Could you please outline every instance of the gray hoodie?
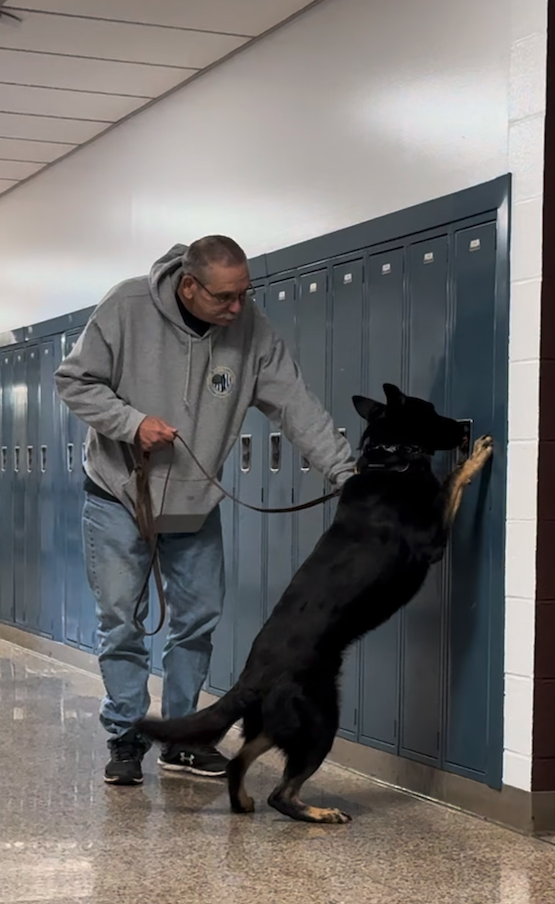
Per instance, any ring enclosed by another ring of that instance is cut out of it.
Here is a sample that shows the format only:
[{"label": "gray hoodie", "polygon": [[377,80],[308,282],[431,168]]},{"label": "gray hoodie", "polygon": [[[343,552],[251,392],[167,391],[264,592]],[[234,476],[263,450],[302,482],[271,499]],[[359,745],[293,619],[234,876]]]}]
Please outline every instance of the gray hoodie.
[{"label": "gray hoodie", "polygon": [[[133,467],[134,440],[139,426],[147,415],[160,417],[184,437],[209,474],[218,475],[239,434],[249,405],[254,406],[270,417],[316,469],[338,486],[353,473],[354,463],[348,442],[335,430],[330,416],[305,384],[297,365],[265,316],[249,298],[239,316],[229,327],[212,326],[201,338],[185,325],[175,298],[186,246],[176,245],[154,264],[149,275],[128,280],[114,287],[95,310],[76,345],[56,371],[57,391],[70,410],[89,426],[85,466],[88,477],[134,512],[136,489]],[[181,444],[175,442],[173,467],[164,503],[164,514],[207,514],[223,499],[221,491],[207,480]],[[159,513],[171,453],[170,446],[151,455],[150,484],[155,517]]]}]

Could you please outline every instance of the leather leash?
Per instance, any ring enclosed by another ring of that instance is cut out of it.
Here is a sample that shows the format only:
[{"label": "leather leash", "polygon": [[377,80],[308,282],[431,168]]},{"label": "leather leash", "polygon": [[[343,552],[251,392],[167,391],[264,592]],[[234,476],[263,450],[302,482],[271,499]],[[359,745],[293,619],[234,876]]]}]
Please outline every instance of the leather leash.
[{"label": "leather leash", "polygon": [[[161,629],[165,620],[167,607],[158,551],[158,534],[155,529],[149,481],[150,454],[137,446],[135,471],[137,492],[136,515],[140,536],[150,547],[151,557],[148,569],[134,611],[134,621],[137,628],[144,631],[145,636],[155,636]],[[323,504],[339,495],[340,488],[308,502],[284,508],[267,508],[257,506],[244,502],[227,491],[216,478],[209,474],[200,462],[188,444],[180,435],[176,434],[175,438],[182,444],[204,476],[229,499],[241,506],[259,513],[275,514],[299,512]],[[148,585],[151,573],[153,573],[160,605],[160,615],[157,627],[153,632],[146,632],[138,617],[139,609]],[[174,462],[175,445],[171,444],[171,455],[162,495],[160,511],[163,511],[166,494]]]}]

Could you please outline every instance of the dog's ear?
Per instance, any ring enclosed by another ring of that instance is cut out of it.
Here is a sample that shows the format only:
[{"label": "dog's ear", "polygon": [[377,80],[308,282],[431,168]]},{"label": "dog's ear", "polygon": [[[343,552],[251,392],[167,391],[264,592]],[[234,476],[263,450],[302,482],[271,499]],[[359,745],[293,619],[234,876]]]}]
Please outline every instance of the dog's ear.
[{"label": "dog's ear", "polygon": [[385,383],[383,386],[384,391],[387,401],[387,403],[393,407],[401,407],[405,404],[407,397],[395,384]]},{"label": "dog's ear", "polygon": [[355,408],[360,417],[369,422],[378,415],[384,412],[386,406],[382,403],[360,395],[352,396],[352,400]]}]

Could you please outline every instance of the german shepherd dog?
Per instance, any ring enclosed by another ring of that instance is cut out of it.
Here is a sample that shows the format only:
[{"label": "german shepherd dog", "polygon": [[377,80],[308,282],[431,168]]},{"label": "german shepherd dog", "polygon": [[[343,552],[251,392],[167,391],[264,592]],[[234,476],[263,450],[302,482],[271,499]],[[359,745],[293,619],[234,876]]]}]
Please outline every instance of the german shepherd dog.
[{"label": "german shepherd dog", "polygon": [[160,742],[206,745],[217,743],[237,720],[242,719],[244,744],[226,770],[232,812],[253,813],[255,803],[245,790],[244,779],[248,769],[259,756],[276,746],[286,755],[283,778],[267,800],[271,807],[294,819],[320,823],[347,823],[351,817],[336,809],[316,808],[300,800],[301,786],[316,772],[331,749],[338,726],[338,684],[344,651],[358,638],[382,624],[413,598],[421,587],[432,564],[441,561],[464,488],[484,466],[494,450],[491,436],[477,439],[471,456],[441,484],[432,473],[431,463],[434,452],[464,446],[465,428],[460,422],[438,415],[431,403],[405,395],[394,385],[384,384],[386,404],[360,396],[353,397],[354,406],[367,425],[361,441],[357,472],[343,486],[334,520],[292,580],[254,642],[243,672],[232,689],[210,707],[184,718],[165,721],[147,718],[136,726],[144,735]]}]

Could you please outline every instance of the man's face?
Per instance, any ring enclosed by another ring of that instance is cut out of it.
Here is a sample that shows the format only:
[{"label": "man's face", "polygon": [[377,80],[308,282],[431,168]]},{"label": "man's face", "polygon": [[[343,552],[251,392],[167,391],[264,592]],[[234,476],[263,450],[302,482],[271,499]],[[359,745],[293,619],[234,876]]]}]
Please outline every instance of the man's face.
[{"label": "man's face", "polygon": [[220,326],[228,326],[237,319],[242,310],[247,292],[250,288],[250,277],[247,264],[229,267],[213,263],[204,271],[202,281],[194,277],[186,275],[182,278],[179,289],[184,304],[193,315],[208,323]]}]

